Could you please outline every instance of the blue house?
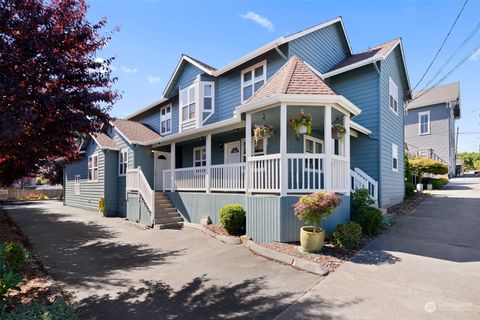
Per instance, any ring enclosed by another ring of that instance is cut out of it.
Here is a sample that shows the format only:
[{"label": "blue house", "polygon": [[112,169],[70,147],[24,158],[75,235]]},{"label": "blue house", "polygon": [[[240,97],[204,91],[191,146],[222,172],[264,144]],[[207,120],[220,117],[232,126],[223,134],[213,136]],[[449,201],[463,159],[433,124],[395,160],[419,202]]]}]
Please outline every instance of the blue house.
[{"label": "blue house", "polygon": [[[96,210],[100,196],[105,199],[105,216],[125,216],[130,220],[161,228],[175,226],[182,222],[199,223],[202,218],[208,216],[216,223],[219,209],[227,203],[241,203],[247,212],[247,235],[259,242],[281,241],[285,242],[298,240],[301,223],[294,217],[292,206],[300,195],[320,190],[338,193],[343,198],[342,204],[326,223],[325,228],[330,232],[337,224],[350,219],[350,194],[354,189],[367,188],[380,207],[387,207],[402,201],[404,194],[403,148],[404,142],[403,108],[410,91],[401,39],[396,39],[360,53],[353,53],[341,17],[288,36],[279,38],[219,69],[214,68],[187,55],[182,55],[160,99],[122,120],[114,120],[103,133],[89,137],[82,145],[82,158],[65,166],[65,204]],[[289,121],[301,111],[312,116],[312,132],[297,134],[292,128]],[[268,135],[254,136],[254,128],[274,128]],[[337,128],[345,128],[339,135]]]}]

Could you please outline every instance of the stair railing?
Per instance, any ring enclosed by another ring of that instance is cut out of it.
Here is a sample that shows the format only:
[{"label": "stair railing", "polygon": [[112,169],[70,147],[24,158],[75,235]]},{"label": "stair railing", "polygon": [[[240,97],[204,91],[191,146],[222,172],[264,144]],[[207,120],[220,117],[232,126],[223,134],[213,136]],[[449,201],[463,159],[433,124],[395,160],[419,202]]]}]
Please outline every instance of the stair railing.
[{"label": "stair railing", "polygon": [[145,202],[152,215],[156,214],[155,213],[155,191],[151,187],[142,171],[140,166],[134,169],[127,169],[126,180],[126,191],[137,191],[141,195]]}]

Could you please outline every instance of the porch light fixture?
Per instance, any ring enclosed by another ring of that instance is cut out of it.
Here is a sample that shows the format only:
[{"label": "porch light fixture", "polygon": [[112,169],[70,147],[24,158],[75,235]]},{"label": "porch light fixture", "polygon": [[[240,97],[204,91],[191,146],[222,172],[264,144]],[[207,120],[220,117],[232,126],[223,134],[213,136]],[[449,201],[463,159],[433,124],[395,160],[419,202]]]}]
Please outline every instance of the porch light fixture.
[{"label": "porch light fixture", "polygon": [[224,145],[224,143],[223,142],[219,142],[218,145],[219,149],[222,151],[223,151]]}]

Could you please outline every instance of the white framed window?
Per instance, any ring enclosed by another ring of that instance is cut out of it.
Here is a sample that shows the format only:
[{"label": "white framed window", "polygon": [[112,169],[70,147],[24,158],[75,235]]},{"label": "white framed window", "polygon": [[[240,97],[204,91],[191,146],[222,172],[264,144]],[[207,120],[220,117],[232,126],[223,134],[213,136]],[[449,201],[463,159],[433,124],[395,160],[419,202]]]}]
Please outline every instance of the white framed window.
[{"label": "white framed window", "polygon": [[398,100],[399,94],[398,87],[391,77],[390,79],[389,77],[389,105],[390,109],[398,115]]},{"label": "white framed window", "polygon": [[430,134],[430,111],[427,111],[423,112],[419,112],[418,116],[419,128],[419,135],[425,135]]},{"label": "white framed window", "polygon": [[[252,138],[252,146],[251,148],[253,156],[257,156],[266,155],[267,143],[266,139],[259,139],[257,144],[256,145],[253,136]],[[246,139],[242,137],[241,142],[241,146],[242,162],[246,162]]]},{"label": "white framed window", "polygon": [[[311,136],[305,135],[304,136],[304,153],[317,154],[319,154],[323,153],[323,140]],[[305,166],[306,170],[323,170],[322,159],[305,159]]]},{"label": "white framed window", "polygon": [[124,149],[119,152],[119,176],[123,176],[126,175],[127,170],[128,166],[128,149]]},{"label": "white framed window", "polygon": [[202,147],[197,147],[193,149],[193,161],[194,167],[202,167],[206,166],[206,147],[204,146],[200,146]]},{"label": "white framed window", "polygon": [[76,195],[80,195],[80,175],[75,175],[74,193]]},{"label": "white framed window", "polygon": [[201,81],[202,95],[202,101],[203,111],[207,112],[211,112],[213,111],[215,106],[214,95],[215,89],[214,82],[209,82],[203,81],[202,83]]},{"label": "white framed window", "polygon": [[97,181],[98,179],[98,154],[92,154],[88,159],[88,180],[91,181]]},{"label": "white framed window", "polygon": [[398,172],[398,147],[397,145],[392,143],[392,170],[396,172]]},{"label": "white framed window", "polygon": [[163,134],[171,133],[172,127],[172,105],[170,104],[160,109],[160,133]]},{"label": "white framed window", "polygon": [[197,89],[198,87],[196,82],[194,84],[184,89],[180,90],[180,99],[179,103],[180,103],[181,122],[186,122],[194,120],[196,116],[197,94]]},{"label": "white framed window", "polygon": [[266,81],[266,77],[267,67],[266,60],[263,61],[252,66],[246,69],[242,70],[241,75],[241,102],[243,103],[247,100],[257,91],[264,85]]}]

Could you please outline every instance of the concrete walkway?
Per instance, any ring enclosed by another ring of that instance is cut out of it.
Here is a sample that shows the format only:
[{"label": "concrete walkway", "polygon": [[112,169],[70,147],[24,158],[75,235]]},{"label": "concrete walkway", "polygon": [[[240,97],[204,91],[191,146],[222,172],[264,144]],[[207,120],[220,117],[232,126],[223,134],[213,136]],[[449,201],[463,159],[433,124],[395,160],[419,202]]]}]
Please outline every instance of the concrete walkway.
[{"label": "concrete walkway", "polygon": [[72,293],[79,306],[80,319],[249,319],[272,319],[322,279],[318,276],[297,270],[254,255],[244,246],[226,245],[194,229],[172,230],[142,230],[126,225],[119,218],[103,218],[92,212],[63,206],[58,202],[34,202],[3,206],[30,238],[35,247],[35,251],[51,270],[53,278],[62,283],[68,292]]},{"label": "concrete walkway", "polygon": [[428,199],[407,216],[399,218],[391,230],[373,241],[350,262],[346,263],[318,284],[294,304],[281,313],[276,319],[407,319],[480,319],[480,178],[455,178],[444,190],[435,192],[435,197]]}]

